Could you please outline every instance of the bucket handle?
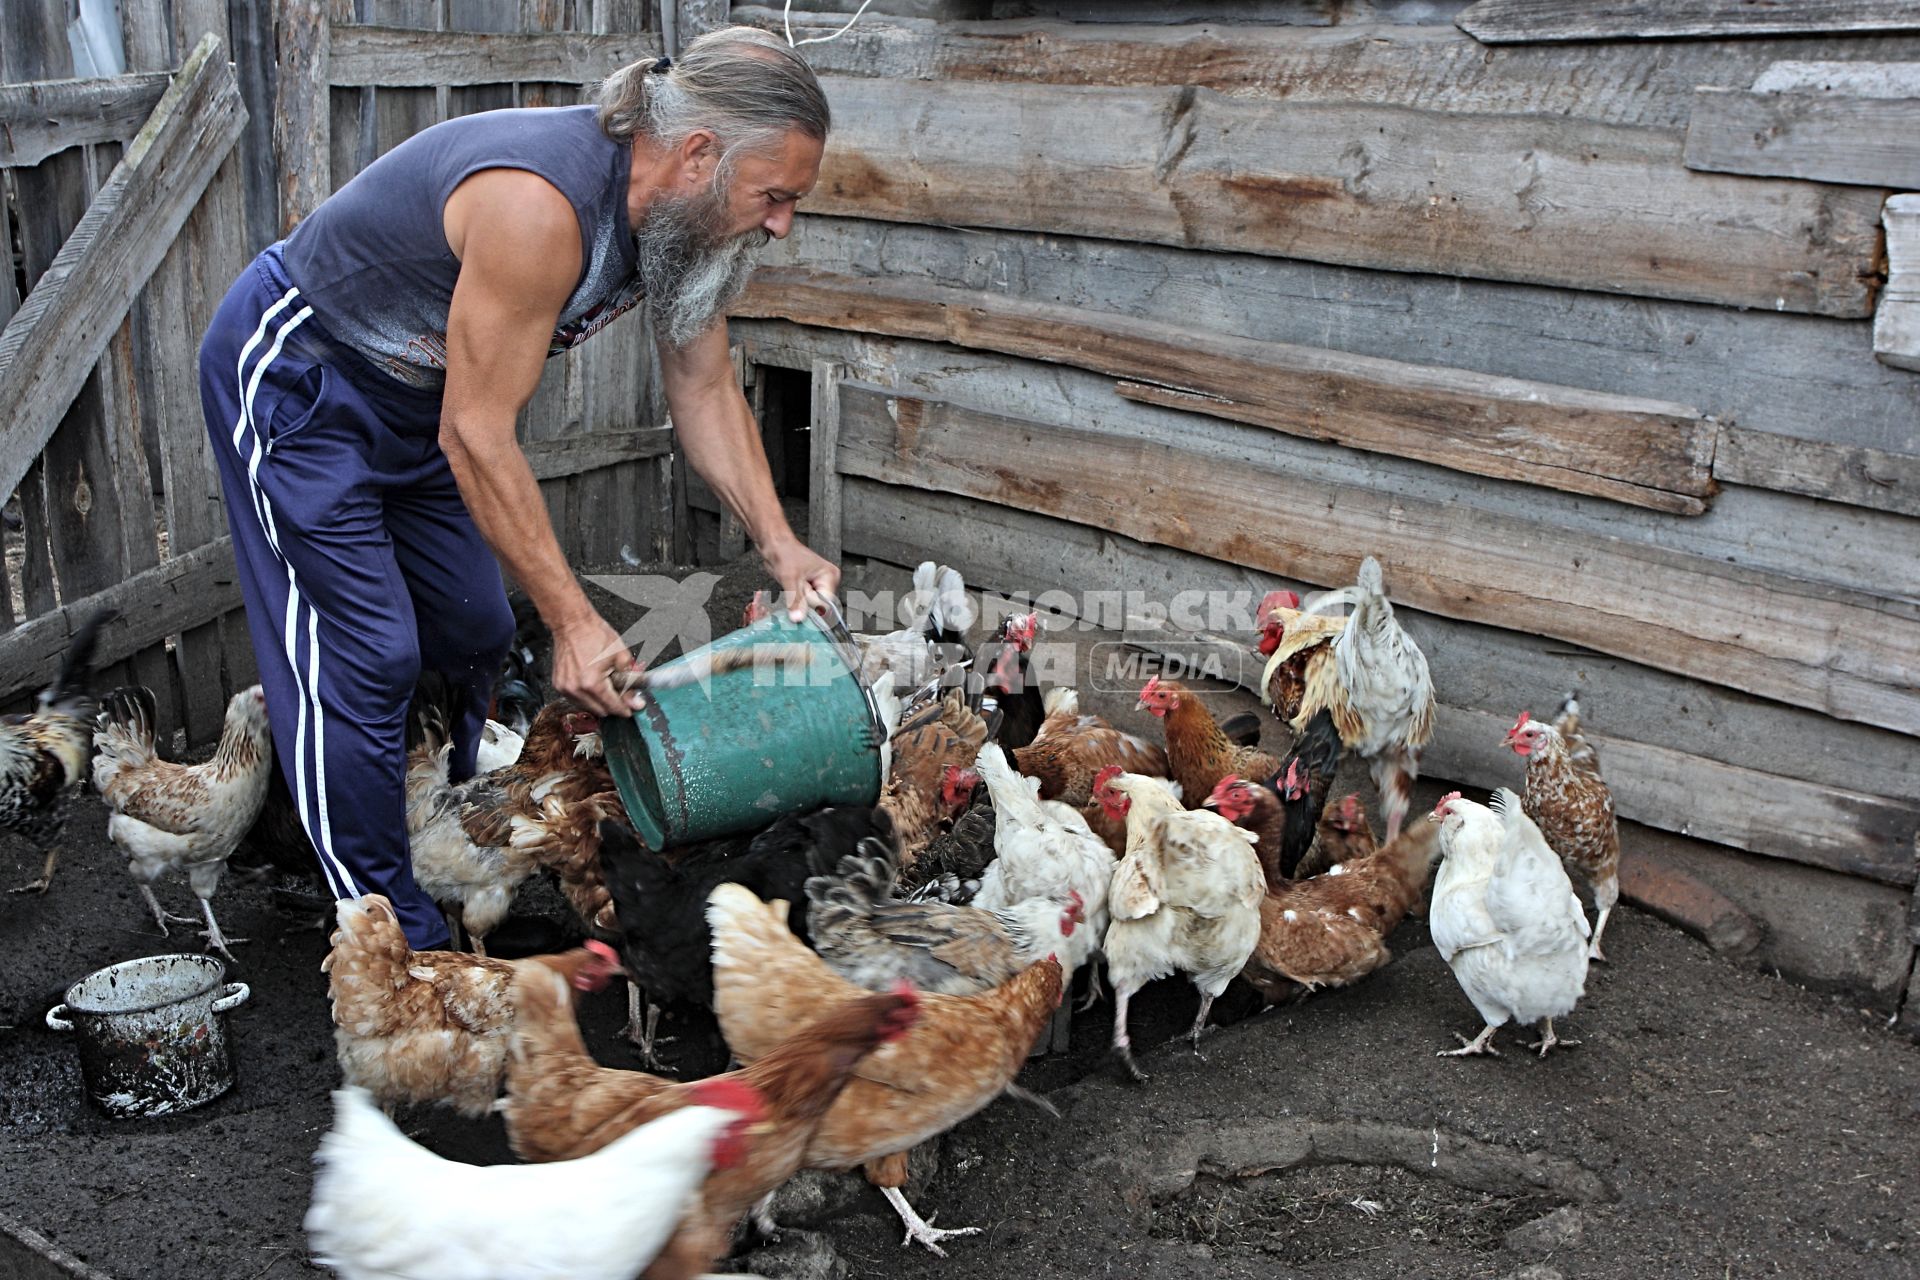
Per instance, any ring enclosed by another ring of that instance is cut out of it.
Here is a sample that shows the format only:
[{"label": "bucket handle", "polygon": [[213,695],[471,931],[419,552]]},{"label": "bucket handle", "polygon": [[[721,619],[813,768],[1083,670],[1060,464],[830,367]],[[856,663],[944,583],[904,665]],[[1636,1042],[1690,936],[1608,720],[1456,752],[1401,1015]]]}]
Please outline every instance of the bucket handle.
[{"label": "bucket handle", "polygon": [[68,1006],[64,1003],[60,1003],[49,1009],[45,1016],[45,1022],[49,1029],[56,1031],[65,1032],[74,1030],[73,1024],[61,1015],[67,1011]]},{"label": "bucket handle", "polygon": [[225,993],[213,1002],[210,1010],[215,1013],[226,1012],[246,1002],[250,996],[250,989],[247,983],[225,983]]}]

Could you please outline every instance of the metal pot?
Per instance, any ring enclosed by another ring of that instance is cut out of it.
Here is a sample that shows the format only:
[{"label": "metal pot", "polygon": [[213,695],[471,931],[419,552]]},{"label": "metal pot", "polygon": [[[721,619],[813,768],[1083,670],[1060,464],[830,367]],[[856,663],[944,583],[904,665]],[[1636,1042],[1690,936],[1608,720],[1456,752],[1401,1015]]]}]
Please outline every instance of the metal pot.
[{"label": "metal pot", "polygon": [[46,1024],[55,1031],[76,1031],[85,1089],[90,1100],[111,1116],[123,1118],[174,1114],[210,1102],[232,1087],[234,1079],[223,1014],[249,999],[247,984],[225,982],[225,964],[206,955],[172,954],[129,960],[98,971],[68,987],[64,1002],[47,1011]]}]

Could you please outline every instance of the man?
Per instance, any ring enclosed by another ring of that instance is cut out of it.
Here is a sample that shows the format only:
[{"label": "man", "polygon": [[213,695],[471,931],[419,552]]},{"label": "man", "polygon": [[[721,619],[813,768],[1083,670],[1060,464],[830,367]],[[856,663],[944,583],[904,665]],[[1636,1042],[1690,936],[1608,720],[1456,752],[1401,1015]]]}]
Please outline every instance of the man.
[{"label": "man", "polygon": [[455,731],[454,777],[467,777],[512,626],[495,555],[527,593],[554,636],[554,689],[600,715],[632,714],[613,676],[635,665],[614,631],[593,609],[567,566],[513,429],[548,356],[580,342],[631,306],[645,303],[659,344],[667,399],[686,460],[741,520],[797,616],[808,598],[837,591],[839,571],[800,543],[783,517],[755,424],[733,378],[722,314],[745,283],[755,248],[790,231],[795,204],[814,187],[831,117],[811,69],[766,32],[731,27],[693,41],[678,61],[630,65],[603,83],[594,106],[486,112],[431,127],[376,161],[253,262],[227,294],[202,344],[201,387],[279,759],[333,892],[343,898],[377,891],[391,899],[414,947],[446,946],[447,928],[410,873],[404,817],[404,714],[422,665],[442,671],[470,694],[471,711]]}]

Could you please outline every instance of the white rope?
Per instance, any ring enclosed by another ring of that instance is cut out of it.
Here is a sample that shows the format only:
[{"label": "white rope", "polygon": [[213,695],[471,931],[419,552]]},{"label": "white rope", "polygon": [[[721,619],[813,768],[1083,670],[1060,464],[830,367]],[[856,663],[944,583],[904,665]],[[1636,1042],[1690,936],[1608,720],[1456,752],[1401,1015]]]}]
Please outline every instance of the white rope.
[{"label": "white rope", "polygon": [[804,39],[796,42],[793,38],[790,20],[792,0],[786,0],[783,12],[783,23],[790,48],[796,48],[801,45],[826,42],[836,39],[845,34],[854,26],[873,0],[863,0],[859,7],[843,27],[829,35]]}]

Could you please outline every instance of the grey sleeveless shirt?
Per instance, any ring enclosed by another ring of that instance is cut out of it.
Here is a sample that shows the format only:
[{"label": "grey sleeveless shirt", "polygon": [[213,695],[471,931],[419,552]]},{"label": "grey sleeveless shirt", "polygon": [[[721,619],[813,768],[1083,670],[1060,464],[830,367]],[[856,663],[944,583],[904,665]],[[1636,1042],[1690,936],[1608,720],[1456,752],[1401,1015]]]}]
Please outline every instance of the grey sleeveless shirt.
[{"label": "grey sleeveless shirt", "polygon": [[516,168],[536,173],[561,191],[574,207],[581,231],[583,271],[561,314],[549,347],[549,356],[576,345],[634,305],[642,294],[627,206],[631,148],[611,141],[599,128],[593,106],[493,110],[449,120],[413,136],[372,163],[302,221],[282,245],[283,266],[326,332],[390,376],[413,387],[436,390],[443,386],[449,307],[460,264],[447,244],[442,221],[445,202],[462,180],[485,168]]}]

